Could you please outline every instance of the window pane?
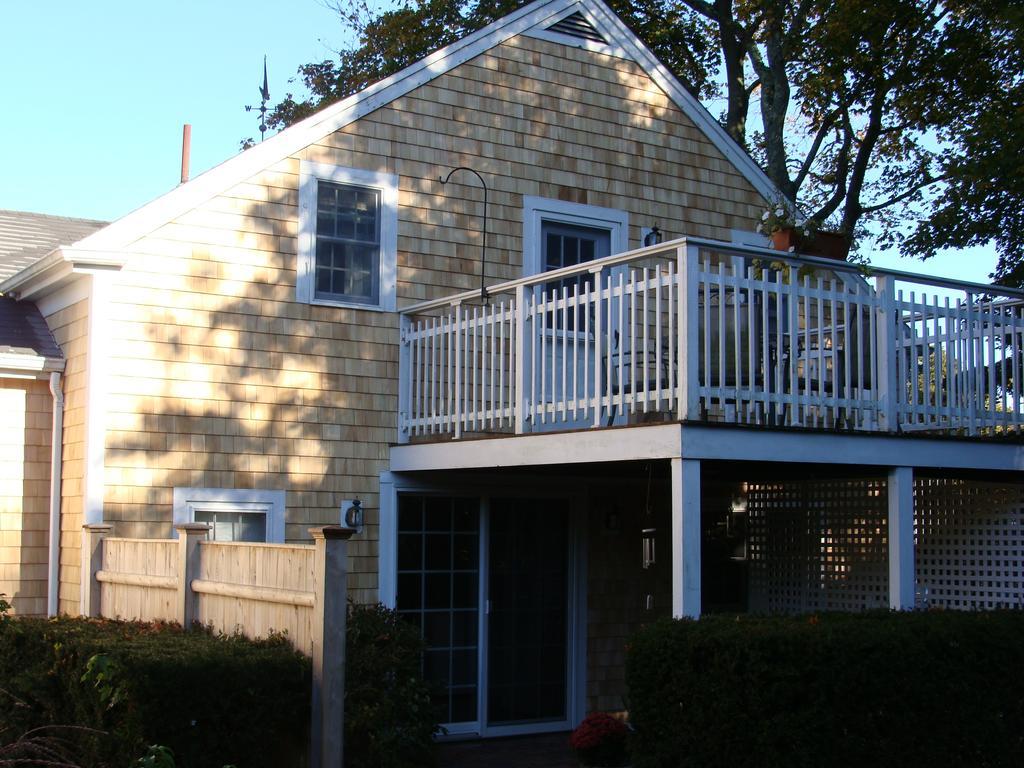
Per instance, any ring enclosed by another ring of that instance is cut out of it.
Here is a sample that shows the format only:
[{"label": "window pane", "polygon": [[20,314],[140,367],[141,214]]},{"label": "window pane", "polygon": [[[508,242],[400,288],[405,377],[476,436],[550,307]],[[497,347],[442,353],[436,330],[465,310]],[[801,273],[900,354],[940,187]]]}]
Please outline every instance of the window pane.
[{"label": "window pane", "polygon": [[422,544],[421,537],[416,534],[407,534],[403,533],[398,535],[398,566],[399,570],[417,570],[421,568],[422,564]]},{"label": "window pane", "polygon": [[381,198],[379,190],[351,185],[334,184],[320,180],[317,187],[316,276],[315,290],[318,297],[325,298],[339,297],[374,303],[379,300],[380,232],[380,212]]},{"label": "window pane", "polygon": [[447,570],[451,568],[451,541],[450,534],[446,533],[432,534],[426,536],[426,563],[425,568],[428,570]]},{"label": "window pane", "polygon": [[265,516],[254,514],[241,514],[236,528],[237,534],[236,541],[257,542],[261,542],[266,540],[265,531]]},{"label": "window pane", "polygon": [[[422,659],[425,677],[439,682],[444,688],[434,697],[442,720],[447,723],[475,721],[477,717],[478,611],[479,500],[401,494],[399,498],[398,515],[399,537],[398,610],[403,617],[420,626],[427,649]],[[453,564],[453,556],[458,558],[458,564]],[[405,596],[415,593],[415,599]]]},{"label": "window pane", "polygon": [[210,539],[216,541],[238,541],[261,542],[266,540],[266,515],[262,513],[248,512],[235,512],[220,510],[208,510],[196,509],[193,514],[194,522],[211,524]]}]

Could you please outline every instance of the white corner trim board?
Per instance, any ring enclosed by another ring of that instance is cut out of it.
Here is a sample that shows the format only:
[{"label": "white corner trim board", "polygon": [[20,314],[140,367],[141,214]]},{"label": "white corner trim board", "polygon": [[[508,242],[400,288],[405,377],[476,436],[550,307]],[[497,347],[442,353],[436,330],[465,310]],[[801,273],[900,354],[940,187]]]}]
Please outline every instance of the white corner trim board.
[{"label": "white corner trim board", "polygon": [[84,496],[84,523],[89,524],[102,523],[105,491],[105,440],[110,361],[110,342],[111,336],[109,315],[112,273],[100,272],[91,275],[90,280],[88,308],[88,332],[86,366],[86,410]]}]

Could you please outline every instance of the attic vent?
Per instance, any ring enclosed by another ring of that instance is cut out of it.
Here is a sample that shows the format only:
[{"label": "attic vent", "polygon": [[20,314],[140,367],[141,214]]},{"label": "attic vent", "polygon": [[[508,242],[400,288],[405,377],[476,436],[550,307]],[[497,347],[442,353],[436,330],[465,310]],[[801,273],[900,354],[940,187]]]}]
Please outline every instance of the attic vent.
[{"label": "attic vent", "polygon": [[548,27],[547,31],[558,33],[607,45],[607,41],[580,12],[576,12]]}]

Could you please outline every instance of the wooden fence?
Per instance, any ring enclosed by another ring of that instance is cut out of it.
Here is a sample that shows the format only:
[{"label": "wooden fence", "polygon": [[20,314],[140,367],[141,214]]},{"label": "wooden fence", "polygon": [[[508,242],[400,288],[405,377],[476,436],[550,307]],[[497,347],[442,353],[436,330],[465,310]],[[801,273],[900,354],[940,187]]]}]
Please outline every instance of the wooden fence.
[{"label": "wooden fence", "polygon": [[177,621],[187,628],[197,623],[225,633],[238,633],[255,638],[274,632],[284,633],[296,649],[312,657],[313,666],[311,766],[342,765],[342,751],[347,563],[347,540],[354,531],[336,525],[310,529],[314,545],[287,545],[205,541],[209,525],[191,523],[176,525],[178,540],[119,539],[110,537],[110,524],[85,525],[83,542],[88,572],[84,581],[83,611],[90,616],[147,621]]}]

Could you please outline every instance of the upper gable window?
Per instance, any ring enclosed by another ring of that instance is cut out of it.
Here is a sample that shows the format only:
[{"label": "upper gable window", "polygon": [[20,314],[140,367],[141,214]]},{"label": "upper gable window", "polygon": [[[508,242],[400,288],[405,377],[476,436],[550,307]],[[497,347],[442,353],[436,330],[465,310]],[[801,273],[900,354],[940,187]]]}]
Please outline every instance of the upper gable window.
[{"label": "upper gable window", "polygon": [[303,161],[300,167],[300,198],[297,300],[310,303],[391,311],[395,310],[395,276],[397,253],[397,179],[394,175]]}]

